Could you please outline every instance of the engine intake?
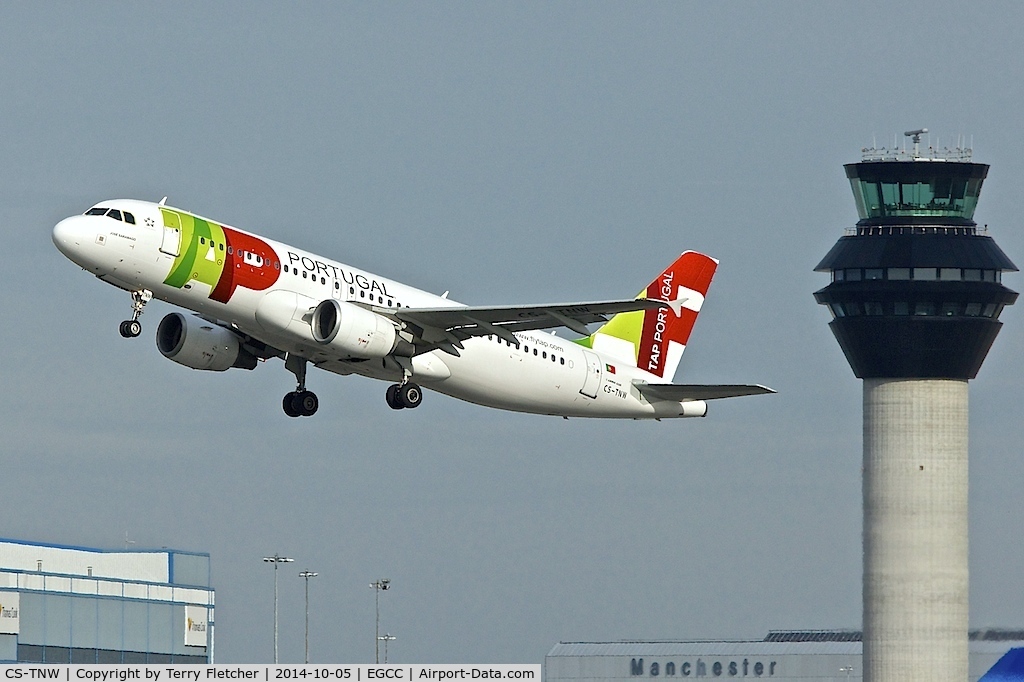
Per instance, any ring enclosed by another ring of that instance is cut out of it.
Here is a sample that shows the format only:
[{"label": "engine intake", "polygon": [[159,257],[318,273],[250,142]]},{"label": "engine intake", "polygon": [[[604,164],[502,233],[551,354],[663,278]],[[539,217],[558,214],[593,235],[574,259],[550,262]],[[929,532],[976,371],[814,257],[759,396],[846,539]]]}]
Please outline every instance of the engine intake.
[{"label": "engine intake", "polygon": [[392,353],[399,344],[400,339],[393,323],[388,319],[362,307],[333,299],[327,299],[317,305],[310,321],[313,338],[319,343],[347,358],[371,359],[382,358]]},{"label": "engine intake", "polygon": [[229,330],[194,317],[187,318],[180,313],[170,313],[162,319],[157,329],[156,340],[158,349],[163,356],[179,364],[198,370],[223,371],[233,367],[253,370],[257,364],[257,358],[242,347],[238,336]]}]

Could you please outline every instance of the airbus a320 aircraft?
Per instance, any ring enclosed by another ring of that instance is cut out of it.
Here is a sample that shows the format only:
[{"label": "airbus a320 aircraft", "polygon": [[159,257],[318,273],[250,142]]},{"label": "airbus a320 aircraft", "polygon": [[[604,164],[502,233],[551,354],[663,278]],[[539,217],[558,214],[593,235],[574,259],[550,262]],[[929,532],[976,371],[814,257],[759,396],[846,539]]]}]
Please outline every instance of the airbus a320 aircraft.
[{"label": "airbus a320 aircraft", "polygon": [[[61,220],[53,229],[53,242],[65,256],[102,280],[131,293],[132,316],[119,326],[122,337],[137,337],[141,333],[140,314],[153,296],[196,313],[190,316],[174,311],[160,321],[155,337],[159,351],[170,360],[197,370],[254,369],[261,360],[281,357],[298,385],[282,399],[284,412],[291,417],[314,415],[318,408],[318,397],[306,387],[308,364],[342,375],[355,373],[389,382],[385,400],[392,409],[415,408],[422,402],[422,386],[472,403],[514,411],[567,417],[640,418],[700,417],[706,415],[706,400],[774,392],[760,385],[688,385],[671,383],[718,262],[697,252],[684,252],[635,299],[544,305],[471,307],[314,254],[157,203],[133,200],[103,201],[82,214]],[[572,342],[542,330],[564,326],[584,337]],[[592,334],[586,325],[604,323]]]}]

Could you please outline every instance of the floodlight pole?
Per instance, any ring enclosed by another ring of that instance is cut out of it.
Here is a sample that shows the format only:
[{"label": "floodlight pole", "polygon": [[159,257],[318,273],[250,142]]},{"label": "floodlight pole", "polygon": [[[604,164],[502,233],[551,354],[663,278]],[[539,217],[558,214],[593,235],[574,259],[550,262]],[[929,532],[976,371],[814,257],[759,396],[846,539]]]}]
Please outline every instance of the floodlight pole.
[{"label": "floodlight pole", "polygon": [[386,578],[382,578],[370,584],[369,587],[375,590],[376,621],[375,630],[375,662],[380,664],[379,647],[380,638],[379,629],[379,597],[380,591],[389,589],[390,584],[390,580]]},{"label": "floodlight pole", "polygon": [[387,664],[388,658],[388,642],[396,640],[395,636],[390,635],[390,633],[384,634],[386,635],[378,636],[378,640],[384,642],[384,664]]},{"label": "floodlight pole", "polygon": [[279,663],[278,648],[278,584],[277,571],[279,563],[293,562],[294,558],[284,557],[276,554],[272,556],[263,558],[264,562],[273,564],[274,570],[274,661],[275,665]]},{"label": "floodlight pole", "polygon": [[306,570],[299,573],[299,576],[305,579],[305,658],[304,663],[309,664],[309,593],[309,578],[316,577],[319,573]]}]

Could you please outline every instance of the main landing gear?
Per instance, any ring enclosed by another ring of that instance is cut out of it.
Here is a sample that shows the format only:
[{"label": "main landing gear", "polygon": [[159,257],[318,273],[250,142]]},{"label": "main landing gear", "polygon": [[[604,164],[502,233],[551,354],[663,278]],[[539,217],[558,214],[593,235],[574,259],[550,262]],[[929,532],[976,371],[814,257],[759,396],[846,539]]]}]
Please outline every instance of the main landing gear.
[{"label": "main landing gear", "polygon": [[305,389],[306,359],[292,354],[287,354],[285,363],[285,367],[296,376],[297,384],[296,390],[288,393],[283,398],[282,405],[284,412],[290,417],[311,416],[317,412],[319,403],[316,394]]},{"label": "main landing gear", "polygon": [[143,312],[145,305],[151,300],[153,296],[152,292],[146,289],[141,289],[130,292],[132,299],[132,319],[121,322],[119,326],[119,332],[122,337],[127,338],[134,338],[139,336],[142,330],[142,326],[138,319]]},{"label": "main landing gear", "polygon": [[422,390],[417,384],[411,382],[407,382],[403,384],[394,384],[388,387],[386,394],[386,402],[393,409],[397,410],[405,408],[414,408],[420,405],[423,397]]}]

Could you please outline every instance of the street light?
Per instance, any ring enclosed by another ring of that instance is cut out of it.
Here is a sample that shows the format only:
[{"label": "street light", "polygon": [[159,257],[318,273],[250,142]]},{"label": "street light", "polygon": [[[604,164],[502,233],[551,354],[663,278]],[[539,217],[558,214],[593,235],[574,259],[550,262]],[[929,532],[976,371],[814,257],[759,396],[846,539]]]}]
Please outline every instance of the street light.
[{"label": "street light", "polygon": [[369,587],[375,590],[376,614],[375,641],[375,662],[379,664],[379,644],[380,640],[379,627],[379,597],[380,591],[389,589],[390,583],[390,579],[382,578],[370,584]]},{"label": "street light", "polygon": [[845,666],[840,668],[839,671],[841,672],[845,672],[848,680],[849,680],[850,676],[854,669],[852,665],[850,666]]},{"label": "street light", "polygon": [[278,583],[277,574],[278,564],[282,563],[293,562],[293,558],[284,557],[276,554],[272,556],[263,558],[263,562],[272,563],[274,568],[274,663],[278,664]]},{"label": "street light", "polygon": [[388,633],[386,635],[378,636],[377,640],[384,641],[384,663],[387,664],[388,658],[388,642],[396,640],[396,638]]},{"label": "street light", "polygon": [[316,577],[319,573],[306,570],[300,572],[299,576],[305,579],[305,663],[309,664],[309,648],[308,644],[309,624],[309,591],[309,578]]}]

